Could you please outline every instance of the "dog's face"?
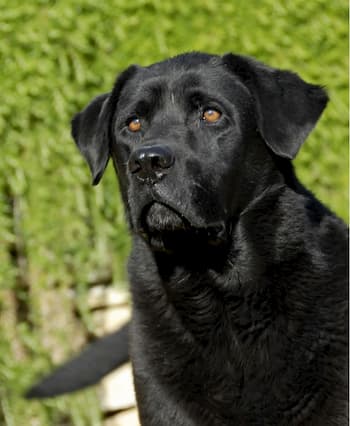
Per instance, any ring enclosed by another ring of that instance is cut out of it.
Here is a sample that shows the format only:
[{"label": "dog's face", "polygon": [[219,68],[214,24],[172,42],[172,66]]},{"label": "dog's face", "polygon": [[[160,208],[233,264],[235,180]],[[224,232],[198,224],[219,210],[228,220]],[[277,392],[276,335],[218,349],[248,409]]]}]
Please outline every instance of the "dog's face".
[{"label": "dog's face", "polygon": [[132,77],[125,84],[118,103],[118,111],[113,122],[113,137],[112,152],[118,166],[118,175],[126,181],[125,188],[133,228],[147,235],[152,243],[162,245],[166,234],[179,235],[192,230],[207,237],[210,244],[219,244],[225,237],[228,222],[235,209],[232,193],[244,157],[245,141],[249,138],[249,121],[253,115],[249,109],[251,105],[249,91],[216,59],[205,58],[207,62],[189,66],[181,61],[161,63],[144,69],[137,69]]},{"label": "dog's face", "polygon": [[132,66],[119,77],[112,92],[97,98],[73,120],[73,134],[78,146],[89,163],[94,179],[94,184],[98,182],[111,155],[117,170],[123,197],[132,230],[146,238],[154,250],[173,249],[182,238],[197,239],[201,244],[222,245],[227,239],[231,220],[240,213],[252,196],[263,189],[262,185],[271,171],[267,165],[272,156],[293,158],[324,108],[327,98],[322,89],[305,83],[294,74],[271,69],[249,59],[233,55],[219,56],[194,53],[184,55],[144,68]]}]

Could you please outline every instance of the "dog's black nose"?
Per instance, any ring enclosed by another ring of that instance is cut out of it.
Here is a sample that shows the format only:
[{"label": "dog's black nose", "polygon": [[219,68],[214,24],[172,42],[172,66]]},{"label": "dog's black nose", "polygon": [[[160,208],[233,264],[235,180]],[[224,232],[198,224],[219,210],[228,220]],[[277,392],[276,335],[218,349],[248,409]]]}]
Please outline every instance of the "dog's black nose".
[{"label": "dog's black nose", "polygon": [[160,145],[154,145],[150,146],[144,146],[136,149],[131,155],[128,162],[128,167],[131,173],[136,174],[141,180],[150,181],[156,181],[161,179],[169,168],[173,165],[175,159],[173,153],[169,147]]}]

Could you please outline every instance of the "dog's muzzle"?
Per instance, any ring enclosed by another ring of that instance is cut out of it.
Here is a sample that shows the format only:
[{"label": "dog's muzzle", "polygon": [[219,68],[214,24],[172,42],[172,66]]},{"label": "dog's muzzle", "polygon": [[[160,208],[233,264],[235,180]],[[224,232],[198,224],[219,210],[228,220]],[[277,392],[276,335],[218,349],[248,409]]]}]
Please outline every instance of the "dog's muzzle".
[{"label": "dog's muzzle", "polygon": [[228,226],[223,222],[213,223],[203,227],[195,227],[184,215],[170,207],[161,203],[154,202],[144,208],[141,216],[140,225],[138,232],[143,238],[147,240],[154,249],[159,250],[177,251],[178,250],[186,251],[186,248],[195,247],[221,247],[226,245],[228,236]]}]

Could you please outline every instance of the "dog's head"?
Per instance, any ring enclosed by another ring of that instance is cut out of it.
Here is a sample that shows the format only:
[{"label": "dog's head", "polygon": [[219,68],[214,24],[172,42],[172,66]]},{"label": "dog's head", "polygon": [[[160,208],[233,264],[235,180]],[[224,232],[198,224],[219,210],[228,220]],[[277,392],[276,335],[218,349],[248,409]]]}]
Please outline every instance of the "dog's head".
[{"label": "dog's head", "polygon": [[327,102],[327,96],[322,88],[306,83],[293,73],[274,69],[248,58],[231,54],[222,57],[197,53],[186,54],[146,67],[131,66],[118,77],[111,92],[97,97],[72,120],[72,133],[77,145],[90,166],[94,185],[99,181],[111,156],[118,174],[123,198],[132,231],[138,233],[148,240],[152,248],[159,250],[174,248],[180,238],[186,237],[219,246],[226,241],[231,221],[244,209],[249,201],[271,183],[273,158],[293,159],[320,116]]}]

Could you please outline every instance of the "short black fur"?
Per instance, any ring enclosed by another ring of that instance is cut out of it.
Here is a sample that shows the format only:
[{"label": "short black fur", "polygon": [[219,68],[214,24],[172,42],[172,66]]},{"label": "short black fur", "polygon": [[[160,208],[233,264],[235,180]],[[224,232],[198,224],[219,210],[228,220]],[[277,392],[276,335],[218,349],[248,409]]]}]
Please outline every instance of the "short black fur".
[{"label": "short black fur", "polygon": [[[136,67],[118,80],[104,112],[100,97],[91,104],[99,107],[92,116],[90,106],[82,112],[83,126],[73,121],[73,135],[89,164],[96,183],[102,175],[108,156],[112,157],[119,179],[132,239],[132,249],[129,266],[133,311],[130,336],[130,348],[140,420],[143,426],[169,425],[178,426],[267,425],[342,426],[347,424],[347,384],[348,234],[346,225],[303,187],[296,177],[291,162],[326,106],[328,97],[321,87],[306,83],[293,73],[270,68],[250,58],[229,54],[222,57],[191,52],[145,68]],[[221,117],[214,123],[206,122],[203,113],[208,109],[218,110]],[[135,116],[141,121],[141,131],[131,133],[127,123]],[[101,116],[108,129],[108,144],[101,142]],[[164,157],[170,149],[176,161],[166,163]],[[136,156],[132,169],[127,165],[131,155]]]}]

